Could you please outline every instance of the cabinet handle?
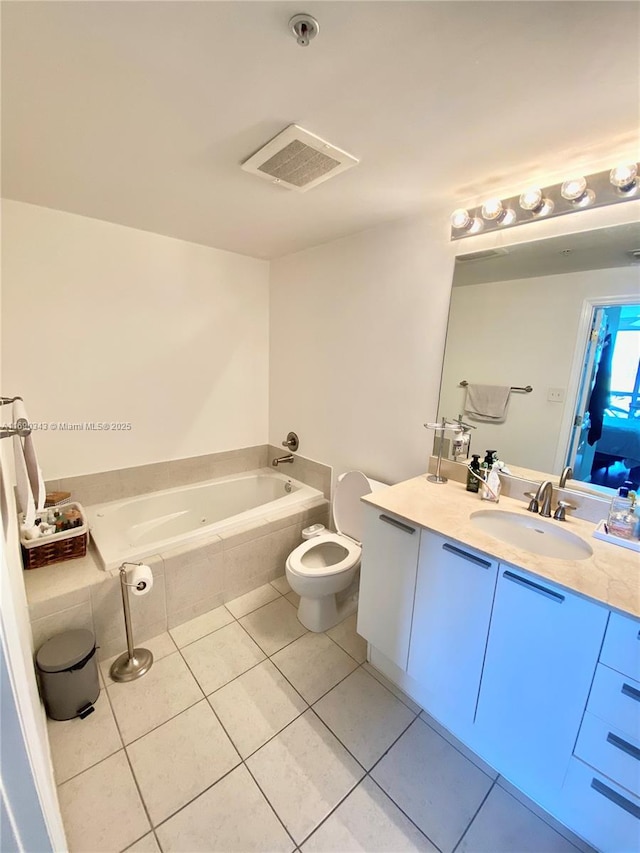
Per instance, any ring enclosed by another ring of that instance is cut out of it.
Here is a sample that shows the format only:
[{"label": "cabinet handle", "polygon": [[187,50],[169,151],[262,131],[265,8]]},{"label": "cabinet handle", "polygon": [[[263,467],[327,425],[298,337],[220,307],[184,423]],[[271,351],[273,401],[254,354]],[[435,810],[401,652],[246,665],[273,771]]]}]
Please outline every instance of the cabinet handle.
[{"label": "cabinet handle", "polygon": [[640,702],[640,691],[635,688],[629,684],[623,683],[621,690],[622,693],[630,698],[634,699],[636,701]]},{"label": "cabinet handle", "polygon": [[635,759],[640,761],[640,749],[611,732],[609,732],[607,736],[607,742],[629,755]]},{"label": "cabinet handle", "polygon": [[640,808],[632,802],[596,778],[592,778],[591,787],[606,798],[626,811],[640,821]]},{"label": "cabinet handle", "polygon": [[491,567],[491,563],[465,551],[449,544],[447,543],[442,545],[443,550],[447,551],[466,560],[487,569]]},{"label": "cabinet handle", "polygon": [[532,581],[517,575],[509,571],[505,571],[502,576],[506,579],[530,589],[537,593],[545,596],[559,603],[564,602],[564,596]]},{"label": "cabinet handle", "polygon": [[415,529],[385,514],[380,514],[379,519],[401,530],[410,534],[415,533]]}]

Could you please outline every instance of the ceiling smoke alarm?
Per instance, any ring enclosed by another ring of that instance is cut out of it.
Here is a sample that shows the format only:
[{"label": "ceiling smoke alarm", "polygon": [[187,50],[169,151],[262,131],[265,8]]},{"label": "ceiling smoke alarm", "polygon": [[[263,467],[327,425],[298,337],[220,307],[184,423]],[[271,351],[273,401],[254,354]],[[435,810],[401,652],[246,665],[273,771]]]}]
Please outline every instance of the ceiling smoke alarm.
[{"label": "ceiling smoke alarm", "polygon": [[293,123],[240,165],[242,169],[280,186],[300,192],[304,192],[310,189],[359,163],[358,159]]}]

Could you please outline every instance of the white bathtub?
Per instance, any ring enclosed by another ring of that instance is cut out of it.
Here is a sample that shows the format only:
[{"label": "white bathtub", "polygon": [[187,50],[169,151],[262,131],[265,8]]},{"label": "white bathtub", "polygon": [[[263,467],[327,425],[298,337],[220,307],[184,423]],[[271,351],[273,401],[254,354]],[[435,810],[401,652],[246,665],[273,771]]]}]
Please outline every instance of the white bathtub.
[{"label": "white bathtub", "polygon": [[280,473],[261,469],[195,484],[91,506],[86,508],[91,534],[105,570],[119,568],[123,561],[138,561],[148,556],[179,547],[183,543],[211,536],[232,526],[299,506],[315,498],[323,498],[322,492]]}]

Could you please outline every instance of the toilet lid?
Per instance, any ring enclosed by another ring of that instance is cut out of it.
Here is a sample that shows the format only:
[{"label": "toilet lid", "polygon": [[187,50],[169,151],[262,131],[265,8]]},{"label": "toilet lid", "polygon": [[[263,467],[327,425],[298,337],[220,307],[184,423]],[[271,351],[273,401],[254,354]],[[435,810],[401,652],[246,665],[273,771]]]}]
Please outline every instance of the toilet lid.
[{"label": "toilet lid", "polygon": [[344,474],[339,478],[334,490],[333,513],[337,531],[350,537],[358,542],[362,541],[363,516],[360,498],[372,492],[370,484],[366,476],[361,471],[352,471]]}]

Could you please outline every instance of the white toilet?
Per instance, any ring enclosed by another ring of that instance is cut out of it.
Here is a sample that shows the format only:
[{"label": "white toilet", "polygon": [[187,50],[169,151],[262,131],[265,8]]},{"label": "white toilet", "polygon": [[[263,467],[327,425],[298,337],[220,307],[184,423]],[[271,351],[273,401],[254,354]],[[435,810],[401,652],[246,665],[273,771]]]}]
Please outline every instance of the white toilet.
[{"label": "white toilet", "polygon": [[360,565],[362,529],[361,497],[384,485],[368,478],[358,470],[341,474],[334,489],[333,514],[337,532],[333,533],[325,531],[305,541],[291,552],[285,563],[286,576],[291,588],[300,595],[298,618],[303,625],[313,632],[322,632],[334,626],[357,609],[357,589],[340,602],[338,594],[347,590],[354,582]]}]

